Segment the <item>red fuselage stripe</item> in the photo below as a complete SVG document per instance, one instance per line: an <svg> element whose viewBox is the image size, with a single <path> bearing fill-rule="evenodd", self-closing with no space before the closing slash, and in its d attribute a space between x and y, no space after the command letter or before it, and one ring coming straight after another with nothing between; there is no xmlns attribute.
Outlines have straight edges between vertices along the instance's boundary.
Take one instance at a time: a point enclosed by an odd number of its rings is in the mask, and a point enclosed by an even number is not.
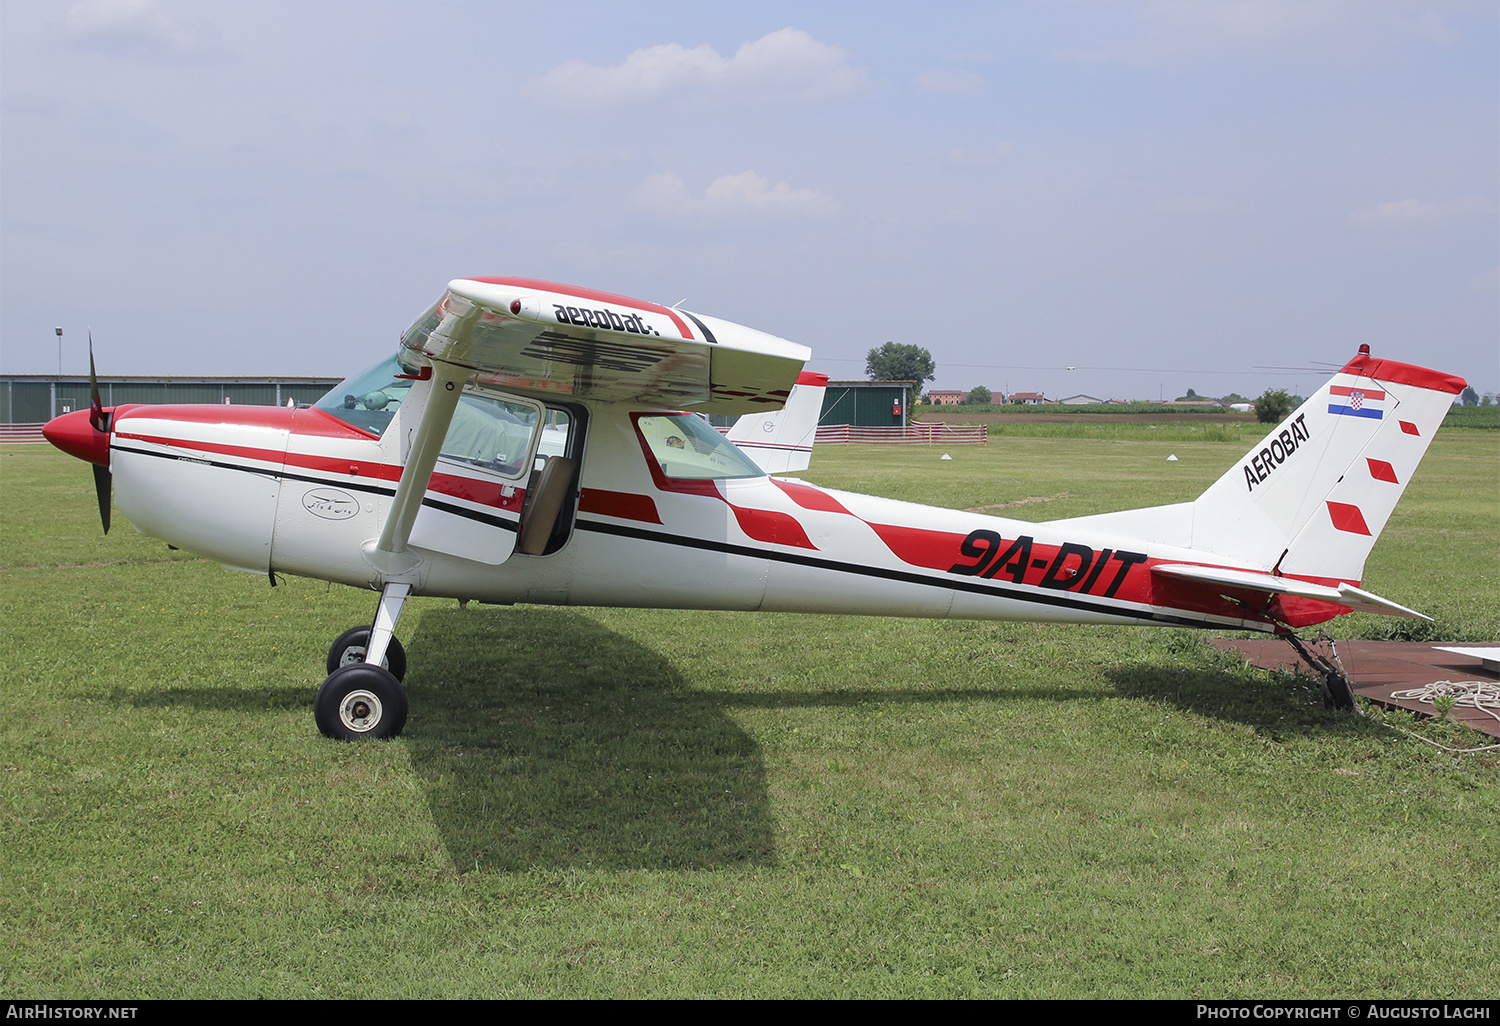
<svg viewBox="0 0 1500 1026"><path fill-rule="evenodd" d="M362 478L398 482L403 469L399 466L297 453L283 453L266 449L117 431L116 437L202 453L233 457L269 464L318 471L344 478ZM495 483L434 471L427 490L492 508L510 511L520 510L525 490L516 482ZM503 489L509 485L514 493L506 497ZM338 480L330 480L328 484L337 484Z"/></svg>

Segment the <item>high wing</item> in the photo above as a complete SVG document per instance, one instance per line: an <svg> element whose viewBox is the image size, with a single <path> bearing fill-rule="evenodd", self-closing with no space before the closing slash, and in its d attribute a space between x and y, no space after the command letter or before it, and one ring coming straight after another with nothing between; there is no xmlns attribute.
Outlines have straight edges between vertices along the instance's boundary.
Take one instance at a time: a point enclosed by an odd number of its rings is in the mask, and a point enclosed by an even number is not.
<svg viewBox="0 0 1500 1026"><path fill-rule="evenodd" d="M527 278L486 277L451 280L444 296L403 336L404 360L419 367L437 360L476 371L477 382L506 390L547 397L632 402L729 415L771 409L784 405L811 350L803 346L730 322L604 292Z"/></svg>

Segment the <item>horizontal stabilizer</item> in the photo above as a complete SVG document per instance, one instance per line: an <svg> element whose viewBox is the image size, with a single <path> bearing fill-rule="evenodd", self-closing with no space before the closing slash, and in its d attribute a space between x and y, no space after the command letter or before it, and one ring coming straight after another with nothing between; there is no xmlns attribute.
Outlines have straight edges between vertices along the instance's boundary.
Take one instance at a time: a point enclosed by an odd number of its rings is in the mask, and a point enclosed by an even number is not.
<svg viewBox="0 0 1500 1026"><path fill-rule="evenodd" d="M1337 603L1359 611L1430 620L1430 617L1347 583L1341 583L1335 587L1259 572L1183 564L1163 564L1152 567L1152 573L1183 580L1206 582L1226 587L1294 596Z"/></svg>
<svg viewBox="0 0 1500 1026"><path fill-rule="evenodd" d="M728 431L727 437L769 475L806 470L809 466L828 378L822 373L802 371L783 409L742 415Z"/></svg>

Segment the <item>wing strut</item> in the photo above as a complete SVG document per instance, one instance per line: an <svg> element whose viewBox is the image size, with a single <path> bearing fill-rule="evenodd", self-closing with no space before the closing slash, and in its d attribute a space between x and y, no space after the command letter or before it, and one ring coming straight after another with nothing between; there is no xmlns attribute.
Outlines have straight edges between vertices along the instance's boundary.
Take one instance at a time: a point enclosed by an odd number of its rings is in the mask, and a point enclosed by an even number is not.
<svg viewBox="0 0 1500 1026"><path fill-rule="evenodd" d="M435 360L428 399L416 429L400 480L380 536L373 544L366 543L365 558L381 573L382 581L412 577L420 560L408 547L409 539L444 441L470 369ZM407 583L416 583L414 577Z"/></svg>
<svg viewBox="0 0 1500 1026"><path fill-rule="evenodd" d="M384 656L406 600L420 581L422 560L409 547L409 539L465 383L472 369L447 362L443 357L463 352L471 345L473 328L482 309L471 305L462 315L449 311L431 337L441 349L433 359L429 390L390 509L378 539L364 545L364 557L378 571L382 593L364 662L378 666Z"/></svg>

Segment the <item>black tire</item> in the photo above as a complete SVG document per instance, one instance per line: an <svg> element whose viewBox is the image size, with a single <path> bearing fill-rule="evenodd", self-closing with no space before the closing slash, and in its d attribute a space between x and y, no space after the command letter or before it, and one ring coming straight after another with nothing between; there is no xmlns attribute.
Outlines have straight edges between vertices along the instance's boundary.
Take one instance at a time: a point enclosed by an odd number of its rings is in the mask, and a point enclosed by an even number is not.
<svg viewBox="0 0 1500 1026"><path fill-rule="evenodd" d="M315 719L320 733L332 739L350 741L368 738L391 738L399 735L407 718L408 702L401 684L389 671L369 664L357 663L339 668L327 678L318 693L315 703Z"/></svg>
<svg viewBox="0 0 1500 1026"><path fill-rule="evenodd" d="M331 674L344 666L362 663L366 652L372 626L358 626L349 629L339 636L330 648L326 665L327 672ZM393 634L381 665L389 671L400 681L404 681L407 664L404 648Z"/></svg>
<svg viewBox="0 0 1500 1026"><path fill-rule="evenodd" d="M1331 672L1325 676L1329 695L1329 705L1334 709L1347 711L1355 708L1354 696L1347 679L1341 674Z"/></svg>

